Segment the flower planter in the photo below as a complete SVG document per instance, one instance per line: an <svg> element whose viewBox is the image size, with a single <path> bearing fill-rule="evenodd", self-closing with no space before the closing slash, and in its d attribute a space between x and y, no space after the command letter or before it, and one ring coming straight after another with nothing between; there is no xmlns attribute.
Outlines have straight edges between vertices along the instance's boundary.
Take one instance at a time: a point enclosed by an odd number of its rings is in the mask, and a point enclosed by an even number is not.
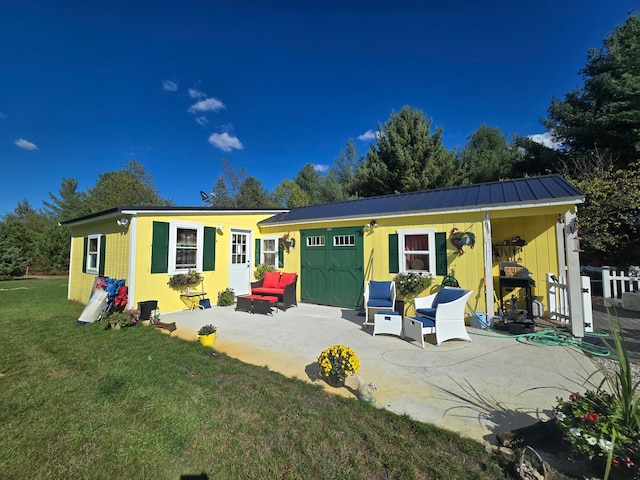
<svg viewBox="0 0 640 480"><path fill-rule="evenodd" d="M217 333L211 333L213 334L205 335L198 335L198 338L201 345L207 347L211 347L215 344L216 334Z"/></svg>
<svg viewBox="0 0 640 480"><path fill-rule="evenodd" d="M336 388L340 388L345 386L345 382L346 378L344 377L340 377L337 375L329 375L326 379L328 384L332 387Z"/></svg>

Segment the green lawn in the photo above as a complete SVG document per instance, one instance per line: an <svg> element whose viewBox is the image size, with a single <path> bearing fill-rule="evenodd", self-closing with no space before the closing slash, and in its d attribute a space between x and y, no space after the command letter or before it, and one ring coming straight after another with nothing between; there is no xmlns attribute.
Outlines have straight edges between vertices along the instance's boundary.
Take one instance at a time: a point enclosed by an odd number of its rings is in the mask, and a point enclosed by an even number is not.
<svg viewBox="0 0 640 480"><path fill-rule="evenodd" d="M412 478L449 479L495 479L510 478L497 458L489 456L481 444L458 435L367 404L325 393L320 387L221 355L212 359L211 350L143 326L105 331L100 324L79 327L74 324L84 306L66 300L66 279L0 281L0 423L0 479L179 479L184 476L206 474L198 478L220 479L325 478L361 479Z"/></svg>

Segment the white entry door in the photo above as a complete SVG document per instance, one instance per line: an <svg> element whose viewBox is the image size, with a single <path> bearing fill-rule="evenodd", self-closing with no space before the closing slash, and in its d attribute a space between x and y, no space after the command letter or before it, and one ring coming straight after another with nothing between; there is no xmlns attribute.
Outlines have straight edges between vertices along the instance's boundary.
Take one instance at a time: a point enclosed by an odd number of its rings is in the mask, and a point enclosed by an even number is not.
<svg viewBox="0 0 640 480"><path fill-rule="evenodd" d="M251 231L245 231L235 230L231 229L231 239L229 279L229 287L233 290L236 296L250 294L251 270L251 262L250 239Z"/></svg>

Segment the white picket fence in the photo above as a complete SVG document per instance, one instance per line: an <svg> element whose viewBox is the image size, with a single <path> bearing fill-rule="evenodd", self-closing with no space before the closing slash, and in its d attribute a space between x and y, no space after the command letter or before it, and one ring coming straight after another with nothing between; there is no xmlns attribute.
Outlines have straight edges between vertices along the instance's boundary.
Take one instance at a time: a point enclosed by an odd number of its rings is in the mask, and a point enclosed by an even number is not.
<svg viewBox="0 0 640 480"><path fill-rule="evenodd" d="M546 273L547 293L548 319L568 323L572 321L569 302L568 288L566 278L550 273ZM590 279L588 276L581 276L581 285L583 297L582 314L585 332L593 332L593 320Z"/></svg>
<svg viewBox="0 0 640 480"><path fill-rule="evenodd" d="M640 277L635 269L631 272L635 275L625 274L625 271L615 271L608 267L602 267L602 275L603 299L605 307L618 306L622 305L622 294L626 292L640 291Z"/></svg>

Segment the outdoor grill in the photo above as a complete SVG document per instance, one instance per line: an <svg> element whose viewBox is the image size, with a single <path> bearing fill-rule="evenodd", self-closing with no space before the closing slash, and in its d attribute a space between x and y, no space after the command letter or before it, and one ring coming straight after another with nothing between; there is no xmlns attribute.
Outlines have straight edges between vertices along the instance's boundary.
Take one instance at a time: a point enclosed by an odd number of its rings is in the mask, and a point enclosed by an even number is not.
<svg viewBox="0 0 640 480"><path fill-rule="evenodd" d="M516 288L521 288L525 290L526 316L533 321L533 308L532 303L533 299L532 292L532 287L536 285L534 279L530 277L529 271L526 267L514 262L502 262L499 267L500 273L499 281L500 301L500 306L501 312L505 313L504 306L504 290L512 290Z"/></svg>

